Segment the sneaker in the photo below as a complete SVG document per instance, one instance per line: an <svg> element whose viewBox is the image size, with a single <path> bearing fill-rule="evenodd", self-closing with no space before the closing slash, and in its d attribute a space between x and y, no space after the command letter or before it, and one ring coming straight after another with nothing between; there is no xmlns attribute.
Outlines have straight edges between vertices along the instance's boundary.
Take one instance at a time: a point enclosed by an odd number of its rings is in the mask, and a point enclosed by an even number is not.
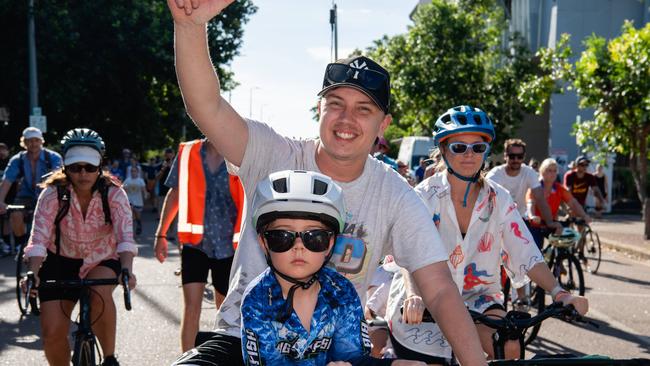
<svg viewBox="0 0 650 366"><path fill-rule="evenodd" d="M102 366L118 366L120 365L115 356L114 355L110 355L105 357L101 365Z"/></svg>

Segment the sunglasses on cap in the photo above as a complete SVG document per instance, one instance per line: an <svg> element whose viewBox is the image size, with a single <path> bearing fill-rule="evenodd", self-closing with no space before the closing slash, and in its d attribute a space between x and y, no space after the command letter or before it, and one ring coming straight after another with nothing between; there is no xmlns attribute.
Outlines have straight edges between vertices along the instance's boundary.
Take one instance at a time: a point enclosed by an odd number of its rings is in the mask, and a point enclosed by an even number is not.
<svg viewBox="0 0 650 366"><path fill-rule="evenodd" d="M79 173L83 170L82 169L86 171L88 173L95 173L99 170L99 166L96 166L88 164L82 164L76 163L66 166L65 169L68 172L75 173Z"/></svg>
<svg viewBox="0 0 650 366"><path fill-rule="evenodd" d="M588 167L589 165L589 163L583 162L584 163L579 163L578 166L583 167Z"/></svg>
<svg viewBox="0 0 650 366"><path fill-rule="evenodd" d="M319 229L297 232L286 230L269 230L262 232L270 251L278 253L283 253L294 247L296 238L300 237L306 249L312 252L324 252L329 248L330 240L334 235L334 232L330 230Z"/></svg>
<svg viewBox="0 0 650 366"><path fill-rule="evenodd" d="M516 160L516 159L521 160L525 159L524 158L524 154L522 153L523 154L508 153L507 155L509 159Z"/></svg>
<svg viewBox="0 0 650 366"><path fill-rule="evenodd" d="M348 65L335 63L332 63L327 66L325 78L332 84L351 82L355 84L359 84L370 90L379 90L386 87L388 80L385 74L374 70L353 68Z"/></svg>
<svg viewBox="0 0 650 366"><path fill-rule="evenodd" d="M489 143L485 142L481 142L472 144L468 144L460 142L453 142L448 145L449 149L452 153L456 155L466 153L470 149L476 154L481 154L487 151L489 147Z"/></svg>

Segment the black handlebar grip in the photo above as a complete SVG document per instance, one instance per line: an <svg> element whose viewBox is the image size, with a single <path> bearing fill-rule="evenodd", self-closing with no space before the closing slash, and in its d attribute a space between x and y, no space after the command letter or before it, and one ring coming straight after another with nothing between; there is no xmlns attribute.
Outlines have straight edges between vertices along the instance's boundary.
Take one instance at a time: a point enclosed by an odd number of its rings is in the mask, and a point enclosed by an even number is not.
<svg viewBox="0 0 650 366"><path fill-rule="evenodd" d="M121 277L124 295L124 302L126 310L130 311L132 308L131 304L131 300L129 284L129 273L128 269L124 268L123 268L121 272Z"/></svg>

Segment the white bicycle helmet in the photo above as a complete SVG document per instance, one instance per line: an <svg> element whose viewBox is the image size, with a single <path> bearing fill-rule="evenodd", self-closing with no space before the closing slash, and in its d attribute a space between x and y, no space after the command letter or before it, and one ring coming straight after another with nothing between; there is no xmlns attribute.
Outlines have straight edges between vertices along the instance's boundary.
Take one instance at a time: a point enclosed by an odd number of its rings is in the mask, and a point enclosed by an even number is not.
<svg viewBox="0 0 650 366"><path fill-rule="evenodd" d="M560 235L551 234L548 238L551 245L557 247L568 248L573 246L581 239L581 234L575 230L571 228L565 227Z"/></svg>
<svg viewBox="0 0 650 366"><path fill-rule="evenodd" d="M316 172L297 170L286 170L273 173L258 184L253 200L253 224L259 233L266 225L277 218L295 218L316 220L324 223L338 234L343 230L345 211L341 188L327 176Z"/></svg>

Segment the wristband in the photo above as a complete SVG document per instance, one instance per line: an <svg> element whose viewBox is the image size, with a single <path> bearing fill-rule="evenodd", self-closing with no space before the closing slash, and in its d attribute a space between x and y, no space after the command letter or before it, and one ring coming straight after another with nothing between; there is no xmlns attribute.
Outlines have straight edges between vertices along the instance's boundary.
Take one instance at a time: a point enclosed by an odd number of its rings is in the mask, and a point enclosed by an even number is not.
<svg viewBox="0 0 650 366"><path fill-rule="evenodd" d="M165 235L155 235L155 238L162 238L167 239L167 236Z"/></svg>
<svg viewBox="0 0 650 366"><path fill-rule="evenodd" d="M557 284L552 290L550 293L550 294L554 302L555 300L557 295L563 292L566 293L570 293L564 289L560 284Z"/></svg>

